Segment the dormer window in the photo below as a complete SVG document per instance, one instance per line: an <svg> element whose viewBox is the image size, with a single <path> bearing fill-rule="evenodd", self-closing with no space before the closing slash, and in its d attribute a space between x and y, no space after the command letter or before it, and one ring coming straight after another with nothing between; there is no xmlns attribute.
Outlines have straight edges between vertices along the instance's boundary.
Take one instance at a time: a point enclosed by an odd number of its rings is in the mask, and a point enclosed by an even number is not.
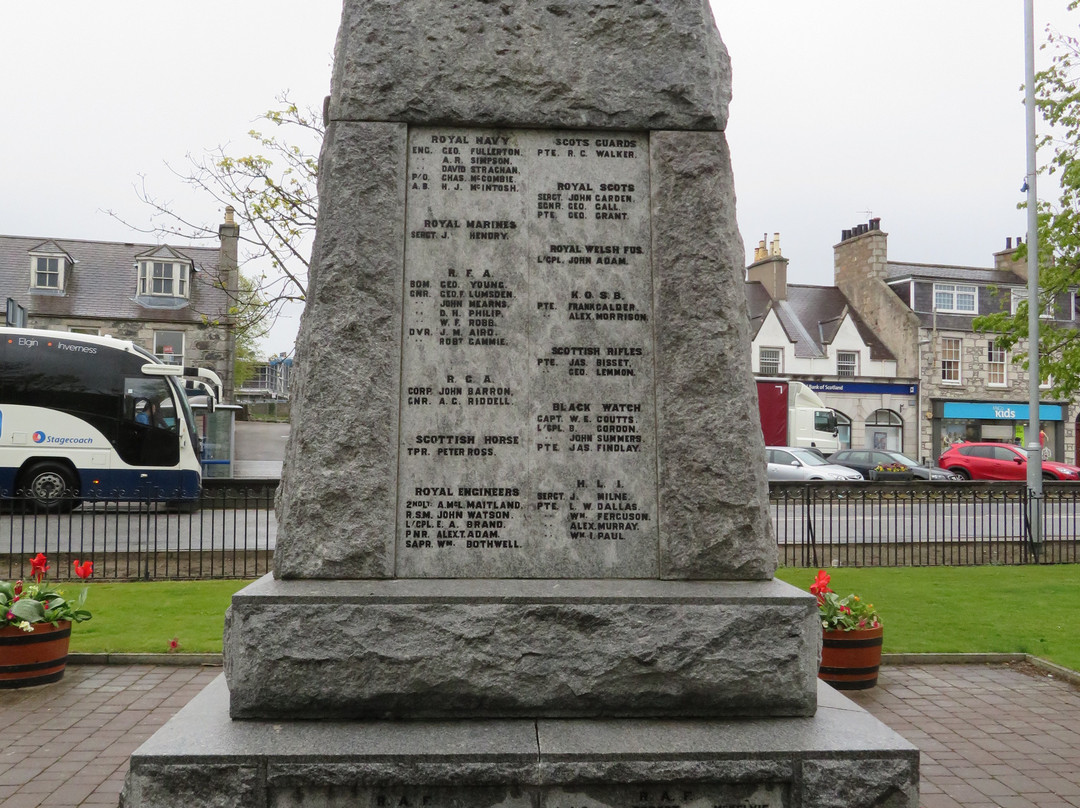
<svg viewBox="0 0 1080 808"><path fill-rule="evenodd" d="M30 251L30 287L32 291L63 293L66 287L67 276L70 271L73 262L69 256L53 242L47 242Z"/></svg>
<svg viewBox="0 0 1080 808"><path fill-rule="evenodd" d="M935 283L933 288L934 294L934 309L940 312L964 314L977 314L977 287L973 285Z"/></svg>
<svg viewBox="0 0 1080 808"><path fill-rule="evenodd" d="M1012 315L1016 315L1019 303L1027 301L1028 297L1028 289L1014 288L1011 291L1011 305L1010 310ZM1039 316L1043 319L1053 319L1055 302L1051 297L1045 304L1042 311Z"/></svg>
<svg viewBox="0 0 1080 808"><path fill-rule="evenodd" d="M36 256L35 261L34 284L35 288L61 290L62 259L54 257Z"/></svg>
<svg viewBox="0 0 1080 808"><path fill-rule="evenodd" d="M158 295L187 297L187 265L172 262L142 261L140 267L140 284L139 295Z"/></svg>
<svg viewBox="0 0 1080 808"><path fill-rule="evenodd" d="M192 291L192 282L196 268L192 259L168 245L161 245L134 256L134 267L136 275L136 288L135 301L144 308L180 310L188 306Z"/></svg>
<svg viewBox="0 0 1080 808"><path fill-rule="evenodd" d="M141 260L139 263L138 296L160 296L178 298L189 298L189 279L190 265L186 263L150 260Z"/></svg>

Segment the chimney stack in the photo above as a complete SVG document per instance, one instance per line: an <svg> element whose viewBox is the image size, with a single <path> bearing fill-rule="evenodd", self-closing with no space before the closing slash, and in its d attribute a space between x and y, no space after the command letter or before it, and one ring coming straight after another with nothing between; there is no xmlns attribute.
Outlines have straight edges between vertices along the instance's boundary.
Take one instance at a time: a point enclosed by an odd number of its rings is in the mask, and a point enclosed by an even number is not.
<svg viewBox="0 0 1080 808"><path fill-rule="evenodd" d="M766 248L766 242L767 234L763 234L763 238L759 242L758 246L755 249L753 262L755 263L764 260L768 257L768 252Z"/></svg>
<svg viewBox="0 0 1080 808"><path fill-rule="evenodd" d="M780 245L780 233L773 233L772 241L766 249L767 232L755 250L754 261L747 270L747 280L751 282L761 282L773 300L786 300L786 275L788 260L782 256Z"/></svg>
<svg viewBox="0 0 1080 808"><path fill-rule="evenodd" d="M1014 258L1016 250L1022 246L1023 238L1019 236L1014 239L1006 236L1006 244L1004 250L994 253L994 265L996 270L1012 272L1026 281L1028 276L1026 258L1018 260Z"/></svg>
<svg viewBox="0 0 1080 808"><path fill-rule="evenodd" d="M843 229L840 241L841 243L870 232L876 232L880 231L880 227L881 217L870 218L867 224L858 224L849 229Z"/></svg>

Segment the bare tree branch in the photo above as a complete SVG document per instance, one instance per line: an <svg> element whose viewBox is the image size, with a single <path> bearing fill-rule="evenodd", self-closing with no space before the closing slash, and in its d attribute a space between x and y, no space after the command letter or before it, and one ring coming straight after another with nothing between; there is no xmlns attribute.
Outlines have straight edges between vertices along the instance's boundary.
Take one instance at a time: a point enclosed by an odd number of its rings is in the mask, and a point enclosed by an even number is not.
<svg viewBox="0 0 1080 808"><path fill-rule="evenodd" d="M237 331L264 334L280 313L282 304L305 300L311 248L318 208L317 185L317 156L324 130L320 113L310 108L300 108L284 93L276 99L280 107L265 112L258 120L273 126L269 135L253 129L247 134L256 144L256 154L234 156L222 145L200 156L186 155L187 165L180 170L166 162L166 167L176 178L225 207L231 205L240 223L241 265L244 282L231 304L231 313L237 318ZM140 226L111 211L106 212L127 226L161 240L217 241L219 224L199 221L179 210L171 200L160 199L151 192L144 175L135 186L136 197L150 210L148 225Z"/></svg>

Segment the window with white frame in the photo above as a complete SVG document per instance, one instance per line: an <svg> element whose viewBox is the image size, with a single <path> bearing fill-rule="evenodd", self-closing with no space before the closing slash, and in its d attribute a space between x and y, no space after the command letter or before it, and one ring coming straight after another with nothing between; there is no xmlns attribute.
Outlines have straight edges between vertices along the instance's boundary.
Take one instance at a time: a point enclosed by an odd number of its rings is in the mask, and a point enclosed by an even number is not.
<svg viewBox="0 0 1080 808"><path fill-rule="evenodd" d="M759 372L761 375L772 376L779 375L782 371L782 352L780 348L768 347L761 347L759 350Z"/></svg>
<svg viewBox="0 0 1080 808"><path fill-rule="evenodd" d="M993 339L987 342L987 386L1005 386L1007 382L1006 367L1006 353L1004 349L997 344Z"/></svg>
<svg viewBox="0 0 1080 808"><path fill-rule="evenodd" d="M858 375L858 352L837 351L837 373L839 377L846 378L852 378Z"/></svg>
<svg viewBox="0 0 1080 808"><path fill-rule="evenodd" d="M154 331L154 347L153 352L163 363L184 365L184 331Z"/></svg>
<svg viewBox="0 0 1080 808"><path fill-rule="evenodd" d="M33 288L59 291L63 291L64 285L65 259L60 256L31 256L32 263L31 284Z"/></svg>
<svg viewBox="0 0 1080 808"><path fill-rule="evenodd" d="M934 307L936 311L950 313L973 314L978 314L977 299L977 287L973 285L947 284L934 283Z"/></svg>
<svg viewBox="0 0 1080 808"><path fill-rule="evenodd" d="M189 281L190 265L182 262L168 262L148 260L141 260L139 265L138 294L142 296L163 296L189 298Z"/></svg>
<svg viewBox="0 0 1080 808"><path fill-rule="evenodd" d="M68 329L70 333L85 335L100 336L100 328L96 327L78 326L73 326Z"/></svg>
<svg viewBox="0 0 1080 808"><path fill-rule="evenodd" d="M960 338L942 338L941 343L941 382L945 384L961 384L961 360L962 342Z"/></svg>
<svg viewBox="0 0 1080 808"><path fill-rule="evenodd" d="M1011 314L1016 315L1020 303L1028 299L1028 294L1026 289L1018 288L1011 289ZM1040 315L1040 319L1052 319L1054 315L1054 302L1051 298L1046 303Z"/></svg>

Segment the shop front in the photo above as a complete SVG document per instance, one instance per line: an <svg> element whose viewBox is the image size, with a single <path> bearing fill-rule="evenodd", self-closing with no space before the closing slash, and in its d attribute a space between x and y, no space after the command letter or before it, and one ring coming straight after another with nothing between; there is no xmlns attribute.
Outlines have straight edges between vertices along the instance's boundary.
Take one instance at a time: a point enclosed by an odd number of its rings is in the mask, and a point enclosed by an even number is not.
<svg viewBox="0 0 1080 808"><path fill-rule="evenodd" d="M961 441L1004 442L1023 446L1030 413L1029 405L1013 402L985 402L951 401L936 399L932 401L932 430L935 461L950 445ZM1044 445L1049 448L1051 458L1064 460L1065 440L1065 407L1059 404L1039 404L1039 415L1041 430L1045 435Z"/></svg>
<svg viewBox="0 0 1080 808"><path fill-rule="evenodd" d="M824 381L804 381L806 385L820 396L823 402L836 412L840 448L869 448L902 452L915 456L918 450L918 412L919 390L917 383Z"/></svg>

